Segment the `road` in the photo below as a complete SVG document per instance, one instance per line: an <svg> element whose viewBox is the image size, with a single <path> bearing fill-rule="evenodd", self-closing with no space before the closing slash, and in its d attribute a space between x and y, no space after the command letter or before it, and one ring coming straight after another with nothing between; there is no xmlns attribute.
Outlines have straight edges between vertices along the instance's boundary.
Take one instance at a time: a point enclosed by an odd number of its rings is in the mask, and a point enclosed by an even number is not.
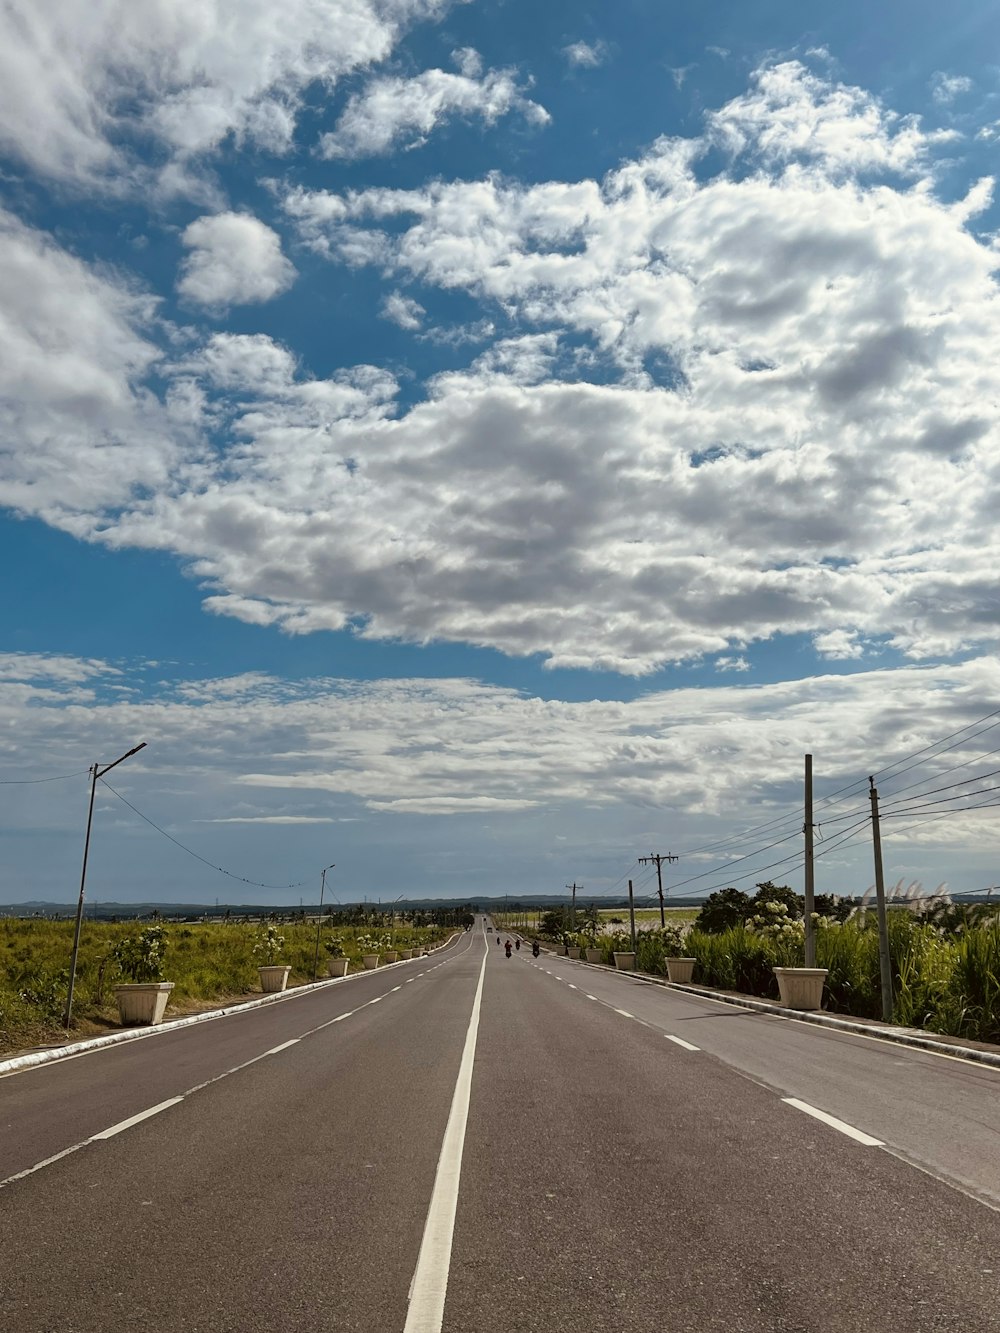
<svg viewBox="0 0 1000 1333"><path fill-rule="evenodd" d="M666 1333L687 1328L706 1333L909 1333L1000 1330L1000 1071L747 1011L566 960L520 952L508 961L479 925L443 952L294 996L271 1005L0 1078L0 1303L4 1327L20 1333L232 1333L364 1330L368 1333Z"/></svg>

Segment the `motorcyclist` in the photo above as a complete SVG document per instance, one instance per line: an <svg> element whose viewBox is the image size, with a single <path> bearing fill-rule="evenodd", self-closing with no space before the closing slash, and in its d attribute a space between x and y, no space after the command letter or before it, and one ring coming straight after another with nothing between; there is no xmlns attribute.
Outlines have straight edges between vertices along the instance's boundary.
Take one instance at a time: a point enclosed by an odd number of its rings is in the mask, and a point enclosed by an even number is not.
<svg viewBox="0 0 1000 1333"><path fill-rule="evenodd" d="M521 943L520 938L515 939L515 946L516 950L520 951Z"/></svg>
<svg viewBox="0 0 1000 1333"><path fill-rule="evenodd" d="M532 953L535 958L539 957L540 952L540 948L537 940L533 942L532 949Z"/></svg>
<svg viewBox="0 0 1000 1333"><path fill-rule="evenodd" d="M505 949L506 957L509 958L512 956L512 947L511 942L508 938L505 945Z"/></svg>

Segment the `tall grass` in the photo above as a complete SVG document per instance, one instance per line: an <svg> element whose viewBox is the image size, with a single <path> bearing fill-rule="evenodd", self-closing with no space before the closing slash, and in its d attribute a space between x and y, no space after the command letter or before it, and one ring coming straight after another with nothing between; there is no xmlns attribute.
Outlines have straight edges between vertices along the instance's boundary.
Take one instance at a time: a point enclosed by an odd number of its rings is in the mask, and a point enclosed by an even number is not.
<svg viewBox="0 0 1000 1333"><path fill-rule="evenodd" d="M983 1041L1000 1043L1000 923L996 920L952 936L914 919L908 912L894 911L889 914L890 967L893 983L894 1021L900 1025ZM866 1018L881 1018L881 996L878 931L873 917L818 929L816 937L817 965L828 969L824 1001L830 1011ZM773 966L802 966L801 953L738 926L714 935L693 931L686 937L686 951L699 961L694 980L713 987L768 998L778 995Z"/></svg>
<svg viewBox="0 0 1000 1333"><path fill-rule="evenodd" d="M73 921L0 919L0 1051L16 1049L52 1038L62 1032L60 1021L65 1004L73 930ZM260 937L260 928L247 923L218 922L190 924L167 923L164 978L174 982L170 1004L176 1009L249 994L259 989L255 945ZM112 955L117 942L139 929L135 923L88 922L84 923L74 994L74 1014L77 1026L85 1030L117 1020L113 989L120 979ZM311 981L316 943L316 923L294 922L278 927L285 941L279 961L291 966L290 985ZM431 944L449 933L442 928L401 926L394 933L395 949ZM334 928L324 922L320 939L338 936L353 969L361 966L357 938L364 929ZM319 976L326 976L326 950L319 948Z"/></svg>

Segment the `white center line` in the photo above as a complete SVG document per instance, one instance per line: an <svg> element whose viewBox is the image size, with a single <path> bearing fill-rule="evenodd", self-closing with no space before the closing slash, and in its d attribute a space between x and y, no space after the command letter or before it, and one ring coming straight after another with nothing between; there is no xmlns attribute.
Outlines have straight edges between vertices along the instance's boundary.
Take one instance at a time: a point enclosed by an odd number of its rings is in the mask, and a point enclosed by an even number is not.
<svg viewBox="0 0 1000 1333"><path fill-rule="evenodd" d="M597 1001L597 997L591 994L586 993L586 998L593 1001Z"/></svg>
<svg viewBox="0 0 1000 1333"><path fill-rule="evenodd" d="M296 1038L287 1041L265 1052L264 1055L271 1055L276 1054L298 1043L302 1039Z"/></svg>
<svg viewBox="0 0 1000 1333"><path fill-rule="evenodd" d="M701 1049L679 1037L669 1034L664 1034L666 1039L689 1051L697 1051Z"/></svg>
<svg viewBox="0 0 1000 1333"><path fill-rule="evenodd" d="M783 1102L815 1118L865 1146L884 1146L884 1142L870 1136L850 1125L796 1098L781 1098Z"/></svg>
<svg viewBox="0 0 1000 1333"><path fill-rule="evenodd" d="M633 1018L635 1016L629 1012L622 1009L615 1008L614 1011L622 1016L629 1018Z"/></svg>
<svg viewBox="0 0 1000 1333"><path fill-rule="evenodd" d="M484 955L448 1122L441 1150L431 1199L416 1267L410 1288L408 1310L403 1333L440 1333L443 1321L464 1145L471 1093L471 1087L485 973L486 959Z"/></svg>
<svg viewBox="0 0 1000 1333"><path fill-rule="evenodd" d="M91 1137L96 1140L106 1140L140 1122L145 1120L182 1101L183 1097L179 1096L167 1100L143 1111Z"/></svg>
<svg viewBox="0 0 1000 1333"><path fill-rule="evenodd" d="M568 983L569 988L572 989L578 989L576 985L572 983Z"/></svg>

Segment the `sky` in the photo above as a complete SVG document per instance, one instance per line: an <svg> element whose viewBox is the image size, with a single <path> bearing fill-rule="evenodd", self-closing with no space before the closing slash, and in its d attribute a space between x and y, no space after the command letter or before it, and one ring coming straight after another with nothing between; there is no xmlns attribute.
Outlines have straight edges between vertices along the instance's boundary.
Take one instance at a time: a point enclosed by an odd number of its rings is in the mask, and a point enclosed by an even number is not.
<svg viewBox="0 0 1000 1333"><path fill-rule="evenodd" d="M886 883L970 891L1000 883L1000 676L998 347L1000 3L865 2L575 0L100 0L0 0L0 903L77 898L92 767L146 744L97 784L87 886L90 901L312 903L325 865L333 899L559 893L576 881L586 896L652 891L656 852L677 895L773 880L802 888L803 755L814 755L817 891L862 894L874 881L867 776L881 793Z"/></svg>

